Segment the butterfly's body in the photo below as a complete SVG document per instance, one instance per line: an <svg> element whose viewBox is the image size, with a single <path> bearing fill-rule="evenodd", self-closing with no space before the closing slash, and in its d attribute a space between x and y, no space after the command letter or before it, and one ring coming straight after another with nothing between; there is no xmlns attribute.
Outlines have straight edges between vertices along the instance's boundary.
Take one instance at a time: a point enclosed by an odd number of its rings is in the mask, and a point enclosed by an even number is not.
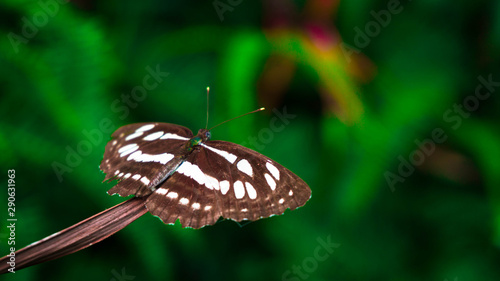
<svg viewBox="0 0 500 281"><path fill-rule="evenodd" d="M100 167L106 174L105 180L119 179L119 183L107 192L124 196L134 195L138 197L147 197L145 205L152 214L158 216L166 223L174 223L178 218L184 227L198 228L215 223L220 216L238 221L245 220L253 220L283 213L287 208L294 209L303 205L310 197L311 192L307 184L294 174L274 161L254 151L236 144L222 141L210 141L210 130L201 129L195 137L189 129L178 125L165 123L139 123L121 127L112 135L113 139L107 144L103 160Z"/></svg>
<svg viewBox="0 0 500 281"><path fill-rule="evenodd" d="M205 129L200 129L198 132L198 134L189 140L186 144L186 150L187 152L191 152L195 146L196 146L204 142L209 141L211 136L210 131L209 131Z"/></svg>

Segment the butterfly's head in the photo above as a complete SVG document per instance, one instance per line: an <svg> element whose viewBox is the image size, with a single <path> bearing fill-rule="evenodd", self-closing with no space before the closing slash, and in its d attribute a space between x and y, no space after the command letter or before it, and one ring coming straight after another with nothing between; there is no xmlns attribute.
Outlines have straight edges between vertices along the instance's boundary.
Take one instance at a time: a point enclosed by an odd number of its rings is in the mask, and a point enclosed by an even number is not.
<svg viewBox="0 0 500 281"><path fill-rule="evenodd" d="M211 136L211 134L209 130L205 129L201 129L198 131L197 138L198 136L201 140L201 142L205 142L209 140L210 140Z"/></svg>

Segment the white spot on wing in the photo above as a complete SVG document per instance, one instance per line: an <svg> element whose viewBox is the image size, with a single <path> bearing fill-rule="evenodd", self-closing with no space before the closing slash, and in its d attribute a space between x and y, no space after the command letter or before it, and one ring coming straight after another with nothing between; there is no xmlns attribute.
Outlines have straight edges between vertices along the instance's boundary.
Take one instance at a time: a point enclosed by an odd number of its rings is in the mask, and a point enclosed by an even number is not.
<svg viewBox="0 0 500 281"><path fill-rule="evenodd" d="M266 162L266 166L267 168L275 179L279 180L280 176L280 173L278 169L273 165L269 162Z"/></svg>
<svg viewBox="0 0 500 281"><path fill-rule="evenodd" d="M144 132L136 132L138 131L134 132L135 133L129 135L124 139L127 141L131 140L132 139L136 138L144 134L142 133Z"/></svg>
<svg viewBox="0 0 500 281"><path fill-rule="evenodd" d="M185 198L181 198L179 201L181 204L186 205L189 203L189 199Z"/></svg>
<svg viewBox="0 0 500 281"><path fill-rule="evenodd" d="M269 174L265 173L264 175L267 182L271 189L272 190L274 191L276 187L276 182L274 180Z"/></svg>
<svg viewBox="0 0 500 281"><path fill-rule="evenodd" d="M131 175L131 173L126 173L128 174L125 174L123 178L126 179L130 177Z"/></svg>
<svg viewBox="0 0 500 281"><path fill-rule="evenodd" d="M245 182L245 185L247 193L251 200L252 199L256 199L257 195L256 191L252 185L248 182Z"/></svg>
<svg viewBox="0 0 500 281"><path fill-rule="evenodd" d="M217 149L209 146L205 144L201 143L201 147L202 146L218 154L223 157L232 164L236 161L237 157L237 156L228 152Z"/></svg>
<svg viewBox="0 0 500 281"><path fill-rule="evenodd" d="M167 133L160 138L161 139L170 139L185 140L189 140L189 138L183 137L175 134L169 133Z"/></svg>
<svg viewBox="0 0 500 281"><path fill-rule="evenodd" d="M192 205L193 209L197 209L196 210L200 209L200 204L198 203L193 203Z"/></svg>
<svg viewBox="0 0 500 281"><path fill-rule="evenodd" d="M241 159L237 164L237 168L242 172L252 177L253 176L253 172L252 168L250 164L246 159Z"/></svg>
<svg viewBox="0 0 500 281"><path fill-rule="evenodd" d="M288 194L290 196L294 195L293 194L293 191L291 189Z"/></svg>
<svg viewBox="0 0 500 281"><path fill-rule="evenodd" d="M178 167L177 172L182 174L193 179L201 185L205 184L205 182L206 178L204 173L202 172L198 166L187 161L185 161ZM210 184L207 188L212 189Z"/></svg>
<svg viewBox="0 0 500 281"><path fill-rule="evenodd" d="M137 151L131 154L127 159L127 161L134 160L138 162L142 162L143 161L137 159L140 158L142 154L141 150Z"/></svg>
<svg viewBox="0 0 500 281"><path fill-rule="evenodd" d="M283 204L285 200L282 198L279 200L279 204Z"/></svg>
<svg viewBox="0 0 500 281"><path fill-rule="evenodd" d="M178 193L174 192L172 192L172 191L168 193L167 196L168 197L174 199L178 197Z"/></svg>
<svg viewBox="0 0 500 281"><path fill-rule="evenodd" d="M149 185L150 181L147 177L142 177L140 181L144 183L145 185Z"/></svg>
<svg viewBox="0 0 500 281"><path fill-rule="evenodd" d="M115 175L119 174L120 172L121 171L117 170L115 171Z"/></svg>
<svg viewBox="0 0 500 281"><path fill-rule="evenodd" d="M128 161L133 160L139 162L158 162L162 164L166 164L169 161L174 158L174 154L164 153L155 155L143 153L140 151L136 151L127 158Z"/></svg>
<svg viewBox="0 0 500 281"><path fill-rule="evenodd" d="M239 199L243 198L245 194L245 189L242 182L240 181L236 181L233 186L236 198Z"/></svg>
<svg viewBox="0 0 500 281"><path fill-rule="evenodd" d="M211 209L213 207L208 205L206 206L205 206L204 210L207 211Z"/></svg>
<svg viewBox="0 0 500 281"><path fill-rule="evenodd" d="M225 180L220 182L220 190L223 195L226 195L230 187L230 185L229 181Z"/></svg>
<svg viewBox="0 0 500 281"><path fill-rule="evenodd" d="M177 170L177 172L191 178L201 185L205 185L208 189L213 190L213 189L218 190L219 190L220 186L219 187L219 182L217 179L202 172L200 168L195 164L193 164L187 161L186 161L181 164Z"/></svg>
<svg viewBox="0 0 500 281"><path fill-rule="evenodd" d="M159 131L148 135L149 136L144 137L143 140L150 141L152 141L158 139L163 135L163 131Z"/></svg>
<svg viewBox="0 0 500 281"><path fill-rule="evenodd" d="M123 157L137 150L140 147L136 144L131 144L123 147L118 150L118 153L120 153L120 157Z"/></svg>
<svg viewBox="0 0 500 281"><path fill-rule="evenodd" d="M126 151L135 147L137 147L139 146L135 143L131 143L133 144L129 144L122 147L118 150L118 153L122 153Z"/></svg>
<svg viewBox="0 0 500 281"><path fill-rule="evenodd" d="M168 190L169 189L162 188L160 188L156 190L156 193L160 195L164 195L167 194Z"/></svg>
<svg viewBox="0 0 500 281"><path fill-rule="evenodd" d="M247 212L249 210L246 208L244 208L240 211L243 212Z"/></svg>
<svg viewBox="0 0 500 281"><path fill-rule="evenodd" d="M147 131L153 128L154 128L155 125L153 124L148 124L146 125L145 125L137 129L136 128L136 132L142 132Z"/></svg>
<svg viewBox="0 0 500 281"><path fill-rule="evenodd" d="M138 180L142 177L140 176L142 175L136 174L133 176L132 177L133 179Z"/></svg>

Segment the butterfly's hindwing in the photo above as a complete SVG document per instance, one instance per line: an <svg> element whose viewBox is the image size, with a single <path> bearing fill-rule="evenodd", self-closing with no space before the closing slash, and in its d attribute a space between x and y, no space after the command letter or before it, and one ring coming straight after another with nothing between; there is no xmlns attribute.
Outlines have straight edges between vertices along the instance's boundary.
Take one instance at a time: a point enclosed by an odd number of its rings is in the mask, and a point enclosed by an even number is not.
<svg viewBox="0 0 500 281"><path fill-rule="evenodd" d="M120 180L117 184L107 192L112 195L116 193L122 196L134 195L140 197L151 194L157 185L180 164L185 156L184 145L192 136L192 132L188 129L184 127L172 124L164 123L138 123L121 127L112 134L112 139L106 146L103 160L100 166L101 170L106 174L105 180Z"/></svg>

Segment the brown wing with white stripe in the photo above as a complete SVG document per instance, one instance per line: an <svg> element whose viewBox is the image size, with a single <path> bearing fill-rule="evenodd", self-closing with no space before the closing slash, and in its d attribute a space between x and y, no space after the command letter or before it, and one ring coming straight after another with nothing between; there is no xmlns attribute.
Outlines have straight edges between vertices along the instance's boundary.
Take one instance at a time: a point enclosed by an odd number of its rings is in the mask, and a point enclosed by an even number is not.
<svg viewBox="0 0 500 281"><path fill-rule="evenodd" d="M304 205L311 196L311 190L304 181L287 169L274 161L252 150L232 143L220 141L208 141L195 149L186 159L169 179L158 186L156 191L147 199L146 206L151 213L159 217L166 223L174 223L178 218L183 227L198 228L215 223L221 217L237 221L246 220L253 220L282 214L287 208L292 210Z"/></svg>
<svg viewBox="0 0 500 281"><path fill-rule="evenodd" d="M104 181L113 180L120 180L117 184L107 192L111 195L116 193L123 197L133 195L141 197L151 194L155 187L173 172L182 161L185 154L184 148L184 144L193 136L190 130L182 126L166 123L137 123L121 127L112 134L112 138L106 146L103 160L100 166L101 170L106 174Z"/></svg>

